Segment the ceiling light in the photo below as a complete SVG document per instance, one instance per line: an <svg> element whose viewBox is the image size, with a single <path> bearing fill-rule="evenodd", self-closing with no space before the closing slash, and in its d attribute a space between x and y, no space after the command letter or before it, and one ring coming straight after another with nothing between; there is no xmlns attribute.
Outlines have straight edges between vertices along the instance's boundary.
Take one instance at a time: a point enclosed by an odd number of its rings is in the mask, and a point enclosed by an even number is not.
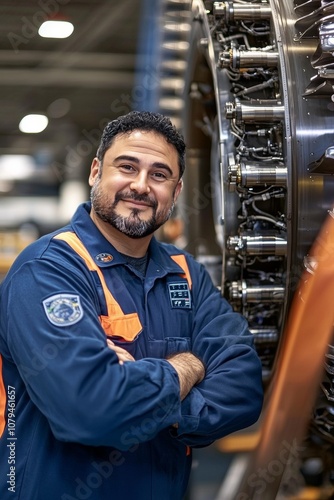
<svg viewBox="0 0 334 500"><path fill-rule="evenodd" d="M47 109L47 113L49 117L56 118L60 118L66 115L70 110L71 106L71 101L66 98L59 98L50 103L50 104Z"/></svg>
<svg viewBox="0 0 334 500"><path fill-rule="evenodd" d="M48 38L66 38L70 36L74 30L73 24L67 21L53 20L54 21L49 20L44 22L39 28L38 33L41 37Z"/></svg>
<svg viewBox="0 0 334 500"><path fill-rule="evenodd" d="M6 155L0 155L0 182L5 181L10 181L24 179L28 178L33 172L35 168L35 163L32 157L28 155L21 155L10 154Z"/></svg>
<svg viewBox="0 0 334 500"><path fill-rule="evenodd" d="M20 122L19 127L20 131L24 133L39 133L41 132L47 127L48 123L48 119L45 115L39 114L29 114L22 118Z"/></svg>

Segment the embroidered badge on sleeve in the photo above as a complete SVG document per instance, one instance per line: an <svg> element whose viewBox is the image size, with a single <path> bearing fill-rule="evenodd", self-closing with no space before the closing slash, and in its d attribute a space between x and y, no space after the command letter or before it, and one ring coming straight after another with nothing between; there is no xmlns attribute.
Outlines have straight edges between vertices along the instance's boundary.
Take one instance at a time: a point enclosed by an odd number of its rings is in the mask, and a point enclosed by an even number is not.
<svg viewBox="0 0 334 500"><path fill-rule="evenodd" d="M54 295L43 301L44 310L49 321L54 325L63 327L77 323L83 316L83 312L79 296L70 294L58 294Z"/></svg>

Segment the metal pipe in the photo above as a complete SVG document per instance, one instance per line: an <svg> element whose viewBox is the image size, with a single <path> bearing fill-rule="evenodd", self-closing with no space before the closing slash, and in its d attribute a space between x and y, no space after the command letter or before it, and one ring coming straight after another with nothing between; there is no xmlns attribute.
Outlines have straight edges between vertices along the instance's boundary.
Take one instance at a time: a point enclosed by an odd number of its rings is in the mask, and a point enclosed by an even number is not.
<svg viewBox="0 0 334 500"><path fill-rule="evenodd" d="M238 236L229 236L227 240L227 248L232 253L237 253L244 256L247 255L268 255L285 256L287 249L287 241L284 237L277 235L278 236L256 235L252 236L244 235Z"/></svg>
<svg viewBox="0 0 334 500"><path fill-rule="evenodd" d="M246 51L233 47L228 51L224 51L219 54L219 65L224 68L228 68L229 67L234 70L237 70L241 68L274 67L277 67L279 61L279 57L278 52L269 51L271 52L256 50L250 50Z"/></svg>
<svg viewBox="0 0 334 500"><path fill-rule="evenodd" d="M235 119L237 124L241 124L243 122L249 123L264 122L277 122L283 120L285 115L285 107L274 100L272 104L243 104L239 102L227 102L225 106L225 115L227 119Z"/></svg>
<svg viewBox="0 0 334 500"><path fill-rule="evenodd" d="M267 4L237 4L233 2L230 1L226 2L214 2L213 7L213 13L216 18L222 19L223 22L228 24L232 22L240 20L245 21L249 20L270 19L272 14L271 7Z"/></svg>
<svg viewBox="0 0 334 500"><path fill-rule="evenodd" d="M282 302L284 299L285 287L276 285L260 285L262 284L254 285L248 285L245 280L231 282L229 288L230 300L234 302L236 301L240 301L244 304L250 303L265 302Z"/></svg>

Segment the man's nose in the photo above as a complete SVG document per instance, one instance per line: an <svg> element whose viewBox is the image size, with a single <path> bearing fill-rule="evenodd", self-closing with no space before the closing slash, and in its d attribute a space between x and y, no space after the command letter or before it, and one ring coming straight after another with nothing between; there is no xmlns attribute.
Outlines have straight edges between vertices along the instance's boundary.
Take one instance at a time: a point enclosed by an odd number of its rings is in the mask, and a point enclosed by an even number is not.
<svg viewBox="0 0 334 500"><path fill-rule="evenodd" d="M139 193L149 193L150 191L148 175L145 171L141 171L136 175L135 179L133 179L130 185L130 189L135 191Z"/></svg>

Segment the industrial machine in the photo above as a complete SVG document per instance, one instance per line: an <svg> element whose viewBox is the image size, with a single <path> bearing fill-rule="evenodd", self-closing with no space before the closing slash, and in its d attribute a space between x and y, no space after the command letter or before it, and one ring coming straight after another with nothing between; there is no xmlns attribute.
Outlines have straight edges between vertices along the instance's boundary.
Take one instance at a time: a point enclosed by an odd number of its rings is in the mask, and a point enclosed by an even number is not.
<svg viewBox="0 0 334 500"><path fill-rule="evenodd" d="M281 399L286 394L290 405L278 416L279 438L269 451L262 447L260 460L255 447L233 490L225 491L222 498L234 500L289 498L334 498L334 383L334 347L331 343L331 326L334 319L333 307L320 312L309 303L305 314L319 318L319 330L323 314L330 314L325 333L315 330L313 337L294 332L289 325L292 301L300 293L299 286L316 272L318 254L312 253L312 247L334 204L334 2L326 0L240 0L220 2L195 0L164 0L160 14L160 37L156 63L160 83L156 91L156 109L168 115L184 134L188 148L186 180L178 214L184 222L184 246L208 267L222 292L235 308L247 317L263 367L263 381L266 393L266 408L263 419L264 426L279 385ZM293 435L283 434L298 409L300 417L300 431L297 437L298 454L293 455ZM300 492L315 486L318 496L309 497ZM280 462L285 445L289 459ZM300 343L287 346L295 334ZM289 357L289 364L282 368L284 355ZM320 343L321 349L310 355ZM260 466L267 474L259 475ZM275 430L275 417L271 424Z"/></svg>

